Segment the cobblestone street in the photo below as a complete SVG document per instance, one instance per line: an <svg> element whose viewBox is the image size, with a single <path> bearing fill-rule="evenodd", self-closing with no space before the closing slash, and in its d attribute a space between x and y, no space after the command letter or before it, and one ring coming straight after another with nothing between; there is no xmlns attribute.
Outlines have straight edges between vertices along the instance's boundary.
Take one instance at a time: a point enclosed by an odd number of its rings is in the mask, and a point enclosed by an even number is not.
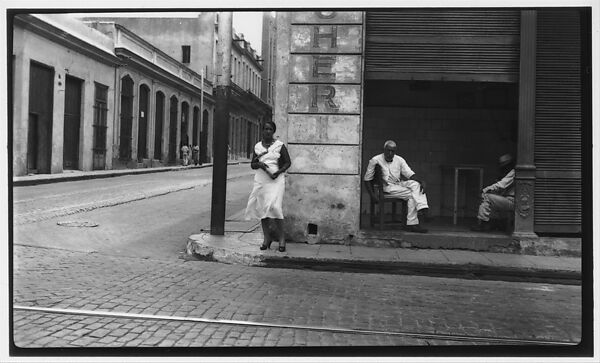
<svg viewBox="0 0 600 363"><path fill-rule="evenodd" d="M16 189L13 255L13 335L15 346L24 348L85 347L297 347L362 346L395 347L439 345L469 345L576 344L581 338L581 286L536 283L468 280L419 276L310 271L306 270L251 267L180 258L188 236L209 225L210 199L210 172L200 169L188 171L44 185ZM241 215L252 183L248 165L231 167L228 184L227 215ZM96 228L61 227L57 222L70 220L97 222ZM121 198L122 202L108 203Z"/></svg>
<svg viewBox="0 0 600 363"><path fill-rule="evenodd" d="M578 286L550 285L371 274L342 273L256 268L207 262L177 260L165 261L30 247L15 246L14 305L18 307L40 307L195 318L236 320L248 322L350 329L360 329L384 332L435 334L496 338L534 339L577 343L580 336L581 315ZM428 339L380 334L346 334L310 330L183 322L40 313L16 309L14 313L14 342L20 347L95 346L216 346L391 345L466 344L460 341Z"/></svg>

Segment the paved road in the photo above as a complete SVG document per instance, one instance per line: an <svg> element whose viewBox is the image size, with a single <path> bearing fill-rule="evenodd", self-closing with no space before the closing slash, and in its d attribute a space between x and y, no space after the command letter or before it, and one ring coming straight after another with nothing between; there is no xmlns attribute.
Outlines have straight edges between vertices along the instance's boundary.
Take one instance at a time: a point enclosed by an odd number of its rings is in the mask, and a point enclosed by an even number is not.
<svg viewBox="0 0 600 363"><path fill-rule="evenodd" d="M210 319L227 319L251 322L383 331L549 340L578 342L580 334L579 286L572 286L449 279L424 277L269 269L174 259L170 261L31 247L15 246L14 306L51 308ZM319 345L440 344L448 341L384 335L331 334L310 330L246 327L242 326L128 319L37 313L15 310L15 343L21 347L94 345L129 346L163 344L177 346L218 345Z"/></svg>
<svg viewBox="0 0 600 363"><path fill-rule="evenodd" d="M14 231L13 301L14 305L14 341L18 347L124 347L164 346L181 347L233 346L300 346L494 344L515 344L514 339L577 343L581 335L581 287L572 286L406 276L257 268L181 259L179 255L189 234L198 230L198 224L206 223L210 208L209 186L197 186L159 196L67 215L62 214L16 225ZM228 214L235 214L246 203L250 177L240 177L228 183ZM59 194L82 192L86 187L68 188L63 184L40 192L20 190L19 200L41 196L50 202L36 204L41 211L50 209ZM100 226L91 228L61 227L55 224L66 219L95 222ZM152 180L132 182L132 189L114 188L108 183L105 187L123 195L144 185L156 186ZM81 197L63 197L62 205L86 203L90 198ZM19 213L27 213L30 209L19 207ZM481 337L479 341L464 340L469 337ZM223 325L223 319L238 321Z"/></svg>
<svg viewBox="0 0 600 363"><path fill-rule="evenodd" d="M212 177L210 168L179 171L70 182L15 188L15 217L14 240L15 244L48 247L109 254L171 259L176 258L185 248L188 236L210 227L211 187ZM247 165L229 166L228 175L226 215L234 215L244 208L252 185L252 170ZM84 227L92 224L97 227Z"/></svg>

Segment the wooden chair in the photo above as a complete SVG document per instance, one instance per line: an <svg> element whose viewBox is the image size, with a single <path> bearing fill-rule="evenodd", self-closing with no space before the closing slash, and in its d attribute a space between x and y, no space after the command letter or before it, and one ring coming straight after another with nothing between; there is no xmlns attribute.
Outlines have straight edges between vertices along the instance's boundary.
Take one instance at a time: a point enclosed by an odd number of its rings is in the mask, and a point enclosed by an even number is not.
<svg viewBox="0 0 600 363"><path fill-rule="evenodd" d="M377 201L370 197L370 226L373 227L377 222L379 225L379 229L383 230L385 211L385 204L391 204L392 208L392 219L387 223L397 223L402 226L406 226L407 205L407 201L400 199L391 197L384 193L381 167L377 164L375 167L375 171L373 179L370 182L374 190L374 194L378 196L378 201ZM400 220L396 220L397 203L400 203Z"/></svg>

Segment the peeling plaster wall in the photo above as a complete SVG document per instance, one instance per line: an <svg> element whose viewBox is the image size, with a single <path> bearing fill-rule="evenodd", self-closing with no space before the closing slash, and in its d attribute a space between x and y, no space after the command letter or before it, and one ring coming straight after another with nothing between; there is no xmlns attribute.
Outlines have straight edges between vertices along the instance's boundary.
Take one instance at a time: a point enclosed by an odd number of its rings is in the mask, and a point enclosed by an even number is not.
<svg viewBox="0 0 600 363"><path fill-rule="evenodd" d="M279 12L278 17L276 104L274 113L281 139L287 141L292 164L286 179L286 192L284 199L285 228L288 239L299 242L304 241L326 243L347 243L358 233L360 214L360 176L362 93L363 12ZM285 128L279 127L285 121Z"/></svg>

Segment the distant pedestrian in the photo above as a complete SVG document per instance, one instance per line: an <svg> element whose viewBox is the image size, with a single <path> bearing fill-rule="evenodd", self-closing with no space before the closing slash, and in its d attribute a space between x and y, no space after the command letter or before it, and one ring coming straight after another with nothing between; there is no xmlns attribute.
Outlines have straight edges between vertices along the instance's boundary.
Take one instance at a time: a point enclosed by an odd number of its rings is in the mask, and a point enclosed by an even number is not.
<svg viewBox="0 0 600 363"><path fill-rule="evenodd" d="M199 163L199 147L198 145L194 145L192 149L192 158L193 156L194 165L198 165Z"/></svg>
<svg viewBox="0 0 600 363"><path fill-rule="evenodd" d="M187 166L189 162L189 148L185 143L181 148L183 163L184 166Z"/></svg>
<svg viewBox="0 0 600 363"><path fill-rule="evenodd" d="M279 252L285 252L285 237L283 231L283 216L282 205L285 188L285 172L292 164L286 147L282 142L273 138L276 128L275 122L267 121L263 124L262 135L262 140L255 145L250 168L256 170L253 189L249 198L245 214L246 219L260 219L264 237L264 241L260 249L265 250L269 248L272 241L270 230L270 221L274 220L276 228L276 233L279 240Z"/></svg>

